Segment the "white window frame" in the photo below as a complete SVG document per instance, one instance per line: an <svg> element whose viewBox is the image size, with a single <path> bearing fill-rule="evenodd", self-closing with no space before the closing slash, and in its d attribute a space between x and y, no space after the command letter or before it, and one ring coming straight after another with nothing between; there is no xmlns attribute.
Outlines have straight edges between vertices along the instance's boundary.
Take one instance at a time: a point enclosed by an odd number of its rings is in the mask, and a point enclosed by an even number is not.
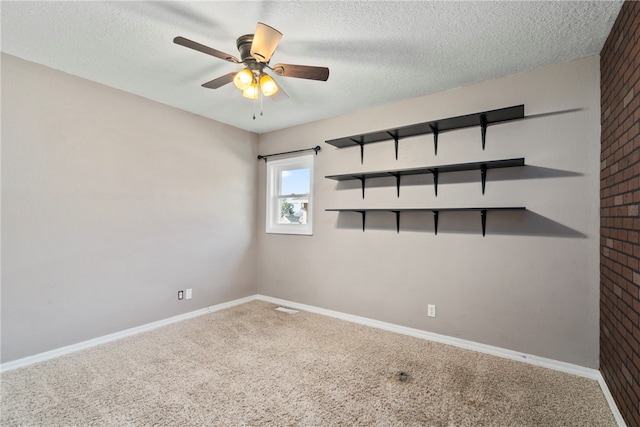
<svg viewBox="0 0 640 427"><path fill-rule="evenodd" d="M266 216L266 233L308 235L312 235L313 211L314 207L313 198L314 154L310 154L277 160L271 160L267 162ZM283 197L291 197L291 195L283 195L279 194L282 172L288 170L301 169L308 168L310 172L310 178L308 198L307 220L307 224L279 224L280 208L279 199Z"/></svg>

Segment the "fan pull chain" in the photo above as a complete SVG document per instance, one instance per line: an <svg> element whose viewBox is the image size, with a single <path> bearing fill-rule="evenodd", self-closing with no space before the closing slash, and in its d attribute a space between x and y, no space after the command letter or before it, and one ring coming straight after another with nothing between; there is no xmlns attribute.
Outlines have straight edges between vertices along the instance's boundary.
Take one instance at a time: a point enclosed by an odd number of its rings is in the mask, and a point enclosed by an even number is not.
<svg viewBox="0 0 640 427"><path fill-rule="evenodd" d="M261 90L261 89L259 85L259 89L260 107L260 116L263 116L263 101L264 97Z"/></svg>
<svg viewBox="0 0 640 427"><path fill-rule="evenodd" d="M253 120L257 119L256 118L256 109L257 99L255 99L252 104L253 104Z"/></svg>
<svg viewBox="0 0 640 427"><path fill-rule="evenodd" d="M257 119L256 118L256 109L259 98L260 108L260 116L263 116L263 101L264 97L262 93L261 87L259 79L256 78L257 86L257 93L258 97L254 99L253 106L253 120Z"/></svg>

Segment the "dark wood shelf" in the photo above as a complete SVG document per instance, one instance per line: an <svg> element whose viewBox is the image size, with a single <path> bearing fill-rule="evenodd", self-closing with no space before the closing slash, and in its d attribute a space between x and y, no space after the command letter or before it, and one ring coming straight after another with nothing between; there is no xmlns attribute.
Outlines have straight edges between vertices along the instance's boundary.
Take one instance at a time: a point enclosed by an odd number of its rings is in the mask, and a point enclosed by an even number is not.
<svg viewBox="0 0 640 427"><path fill-rule="evenodd" d="M486 138L486 131L488 126L524 118L524 104L515 106L416 124L402 127L383 130L325 141L325 142L338 148L344 148L352 146L360 146L361 164L363 161L365 145L378 142L393 140L395 144L395 155L398 159L398 145L399 139L428 134L433 134L435 155L437 155L438 141L438 135L443 132L472 127L479 126L481 130L482 149L485 150ZM453 164L406 169L400 169L358 173L351 173L325 176L325 178L340 181L357 180L361 181L363 199L365 194L365 183L367 179L380 178L392 176L396 178L397 193L399 198L401 176L432 174L434 178L434 190L437 197L438 177L440 173L454 172L472 170L481 170L482 193L485 194L486 176L488 169L525 166L525 158L509 159ZM465 208L358 208L324 209L328 212L353 212L361 214L362 220L362 228L364 233L367 213L386 212L396 214L396 229L399 234L400 227L400 218L402 213L413 212L432 212L434 220L434 229L436 236L438 231L438 221L440 212L454 212L467 211L480 212L482 229L482 236L486 235L486 221L487 213L491 211L526 211L526 207L469 207Z"/></svg>
<svg viewBox="0 0 640 427"><path fill-rule="evenodd" d="M325 178L339 181L360 180L362 185L362 194L363 200L365 195L365 181L368 179L389 177L392 176L396 178L397 195L399 198L401 176L433 174L435 195L437 196L438 180L439 173L455 172L473 170L481 170L481 175L482 195L485 191L487 170L490 169L525 166L525 158L514 158L512 159L495 160L487 161L422 167L418 168L389 170L360 173L353 173L325 176Z"/></svg>
<svg viewBox="0 0 640 427"><path fill-rule="evenodd" d="M486 230L486 216L489 211L525 211L526 207L468 207L466 208L369 208L361 209L357 208L337 209L324 209L328 212L353 212L360 213L362 217L362 223L363 233L365 229L366 214L369 212L385 212L394 213L396 216L396 221L397 231L399 234L400 226L400 215L404 212L432 212L434 220L434 230L437 236L439 212L472 211L476 211L481 213L482 236L485 236Z"/></svg>
<svg viewBox="0 0 640 427"><path fill-rule="evenodd" d="M398 141L403 138L429 134L434 134L434 149L437 156L438 138L439 133L476 126L480 126L481 132L482 149L484 150L486 139L486 128L491 125L516 120L524 117L524 104L505 108L480 112L472 114L448 118L383 130L324 141L338 148L343 148L353 146L361 146L361 163L363 162L364 152L364 145L391 140L395 141L395 150L396 160L398 157Z"/></svg>

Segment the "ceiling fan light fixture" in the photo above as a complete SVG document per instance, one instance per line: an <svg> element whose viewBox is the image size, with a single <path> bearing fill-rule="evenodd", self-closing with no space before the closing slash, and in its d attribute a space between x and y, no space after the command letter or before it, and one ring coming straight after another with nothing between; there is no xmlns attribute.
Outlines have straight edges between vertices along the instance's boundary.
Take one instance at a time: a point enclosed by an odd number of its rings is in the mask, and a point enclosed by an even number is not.
<svg viewBox="0 0 640 427"><path fill-rule="evenodd" d="M251 87L253 83L254 79L253 73L248 68L244 68L235 75L233 81L236 87L241 90L244 91Z"/></svg>
<svg viewBox="0 0 640 427"><path fill-rule="evenodd" d="M242 92L243 96L247 98L255 100L258 99L259 93L258 83L253 83L246 89Z"/></svg>
<svg viewBox="0 0 640 427"><path fill-rule="evenodd" d="M325 81L329 78L329 69L325 67L279 63L271 67L269 64L272 56L282 36L281 32L261 22L258 22L254 34L246 34L239 37L236 41L236 46L240 54L239 58L180 36L174 38L174 43L235 64L243 64L243 68L237 72L233 71L200 85L208 89L217 89L232 82L242 93L245 98L259 101L262 109L262 100L266 97L276 101L290 98L283 88L279 86L271 75L266 75L265 69L268 69L280 77L289 77L312 80ZM255 103L254 101L254 119L255 117Z"/></svg>
<svg viewBox="0 0 640 427"><path fill-rule="evenodd" d="M267 74L263 74L259 80L259 84L263 95L267 97L274 95L279 89L273 78Z"/></svg>

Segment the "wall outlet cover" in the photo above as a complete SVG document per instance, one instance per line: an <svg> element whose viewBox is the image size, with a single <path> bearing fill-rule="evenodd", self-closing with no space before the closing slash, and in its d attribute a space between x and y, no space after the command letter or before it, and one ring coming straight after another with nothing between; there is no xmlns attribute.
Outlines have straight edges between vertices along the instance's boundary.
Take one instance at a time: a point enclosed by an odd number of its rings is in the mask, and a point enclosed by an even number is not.
<svg viewBox="0 0 640 427"><path fill-rule="evenodd" d="M429 317L436 317L436 306L432 304L429 304L428 307L428 313L427 313Z"/></svg>

